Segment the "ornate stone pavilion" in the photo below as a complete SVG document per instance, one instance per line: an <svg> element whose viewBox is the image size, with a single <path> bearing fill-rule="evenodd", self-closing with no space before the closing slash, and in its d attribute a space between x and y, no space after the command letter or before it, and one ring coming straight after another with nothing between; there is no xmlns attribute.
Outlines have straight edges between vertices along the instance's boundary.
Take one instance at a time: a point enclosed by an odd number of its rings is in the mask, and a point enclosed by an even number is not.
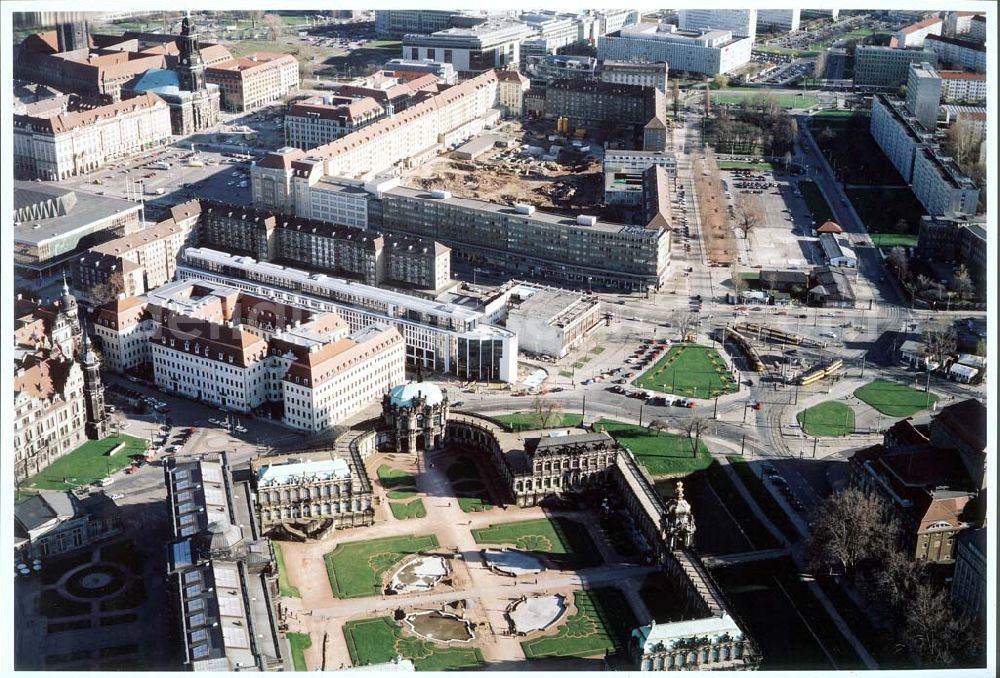
<svg viewBox="0 0 1000 678"><path fill-rule="evenodd" d="M384 449L400 452L415 452L421 449L435 449L443 443L449 414L449 401L446 393L432 383L412 382L394 387L390 392L383 397L383 424L385 431Z"/></svg>

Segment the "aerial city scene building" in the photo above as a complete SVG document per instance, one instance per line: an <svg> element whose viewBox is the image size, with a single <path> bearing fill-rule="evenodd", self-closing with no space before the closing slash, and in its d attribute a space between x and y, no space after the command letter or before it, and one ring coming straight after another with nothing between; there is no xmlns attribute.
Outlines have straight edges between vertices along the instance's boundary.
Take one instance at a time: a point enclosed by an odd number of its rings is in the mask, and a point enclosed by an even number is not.
<svg viewBox="0 0 1000 678"><path fill-rule="evenodd" d="M305 9L277 2L274 9L115 9L6 2L2 10L12 74L2 112L12 124L2 201L7 211L14 394L7 434L13 550L11 671L940 671L949 675L996 676L991 553L995 440L988 425L996 353L988 339L996 164L990 118L997 11L990 1L913 9L653 8Z"/></svg>

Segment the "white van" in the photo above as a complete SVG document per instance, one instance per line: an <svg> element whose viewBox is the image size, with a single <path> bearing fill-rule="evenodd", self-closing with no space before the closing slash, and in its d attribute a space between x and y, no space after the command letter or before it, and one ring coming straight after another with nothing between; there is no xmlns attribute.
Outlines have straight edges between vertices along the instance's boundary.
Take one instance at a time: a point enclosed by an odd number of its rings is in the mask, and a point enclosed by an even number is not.
<svg viewBox="0 0 1000 678"><path fill-rule="evenodd" d="M98 481L98 485L102 487L106 487L114 482L114 478L109 476L103 478Z"/></svg>

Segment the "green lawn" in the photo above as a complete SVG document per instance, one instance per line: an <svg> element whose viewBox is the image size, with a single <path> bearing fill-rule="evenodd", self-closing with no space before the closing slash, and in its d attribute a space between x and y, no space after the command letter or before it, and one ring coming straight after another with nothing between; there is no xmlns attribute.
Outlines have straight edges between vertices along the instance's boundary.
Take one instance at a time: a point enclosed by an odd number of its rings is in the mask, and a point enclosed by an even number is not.
<svg viewBox="0 0 1000 678"><path fill-rule="evenodd" d="M450 465L447 471L447 475L451 483L454 494L458 499L461 510L466 513L485 511L494 508L489 496L487 488L478 466L472 460L464 460Z"/></svg>
<svg viewBox="0 0 1000 678"><path fill-rule="evenodd" d="M434 535L393 537L340 544L331 552L324 555L328 575L334 595L339 598L350 598L377 595L382 589L382 575L409 555L438 548L438 541Z"/></svg>
<svg viewBox="0 0 1000 678"><path fill-rule="evenodd" d="M521 643L526 657L530 659L557 657L587 657L621 653L626 649L631 631L639 624L627 601L617 588L600 588L589 590L582 590L574 593L576 612L560 626L556 635L532 639Z"/></svg>
<svg viewBox="0 0 1000 678"><path fill-rule="evenodd" d="M294 668L295 671L306 671L307 667L304 654L305 650L311 647L311 636L307 633L289 632L285 634L290 643Z"/></svg>
<svg viewBox="0 0 1000 678"><path fill-rule="evenodd" d="M461 647L445 647L410 636L404 637L401 628L387 616L348 622L342 626L352 665L356 667L391 662L399 656L412 660L419 671L437 671L474 668L484 663L479 648Z"/></svg>
<svg viewBox="0 0 1000 678"><path fill-rule="evenodd" d="M797 419L807 435L828 437L848 435L854 432L855 420L855 414L852 408L838 401L827 401L818 404L797 414Z"/></svg>
<svg viewBox="0 0 1000 678"><path fill-rule="evenodd" d="M802 195L811 213L817 227L826 221L833 219L833 214L825 197L815 183L811 181L801 181L798 185Z"/></svg>
<svg viewBox="0 0 1000 678"><path fill-rule="evenodd" d="M295 587L290 585L287 578L287 571L283 557L281 544L272 540L278 571L278 582L279 594L284 597L301 597L299 590Z"/></svg>
<svg viewBox="0 0 1000 678"><path fill-rule="evenodd" d="M814 96L808 95L780 94L774 94L767 90L752 90L745 94L736 94L715 92L712 96L713 103L734 105L744 103L750 104L759 96L776 99L779 107L787 109L803 109L810 108L818 104L818 99Z"/></svg>
<svg viewBox="0 0 1000 678"><path fill-rule="evenodd" d="M421 518L426 517L426 509L421 499L415 499L408 502L389 502L390 509L394 517L401 520L415 518Z"/></svg>
<svg viewBox="0 0 1000 678"><path fill-rule="evenodd" d="M738 387L725 361L715 349L704 346L688 344L673 345L666 354L632 383L639 387L689 397L712 398L716 396L737 391Z"/></svg>
<svg viewBox="0 0 1000 678"><path fill-rule="evenodd" d="M508 544L524 551L544 554L555 563L564 569L581 569L602 564L603 560L585 527L581 523L560 517L490 525L489 527L471 530L476 543L501 545Z"/></svg>
<svg viewBox="0 0 1000 678"><path fill-rule="evenodd" d="M603 430L613 436L619 444L631 451L638 463L644 466L653 477L666 476L685 475L707 467L711 461L711 455L703 440L699 444L697 455L693 455L690 440L685 434L657 433L636 425L602 419L594 423L594 430Z"/></svg>
<svg viewBox="0 0 1000 678"><path fill-rule="evenodd" d="M937 395L897 383L884 380L876 380L854 391L854 395L858 398L883 414L893 417L908 417L928 407L939 399Z"/></svg>
<svg viewBox="0 0 1000 678"><path fill-rule="evenodd" d="M514 431L536 430L543 428L543 422L536 412L519 412L512 414L492 416L491 418L509 427ZM556 413L546 428L576 427L582 424L582 415L574 413Z"/></svg>
<svg viewBox="0 0 1000 678"><path fill-rule="evenodd" d="M416 480L414 476L404 471L392 468L383 464L377 470L377 474L382 485L387 491L387 495L389 499L409 499L416 496Z"/></svg>
<svg viewBox="0 0 1000 678"><path fill-rule="evenodd" d="M149 441L126 435L120 437L112 436L99 441L95 440L87 441L75 450L58 459L41 472L21 484L25 490L68 490L78 486L90 485L99 479L115 473L130 465L132 456L145 454ZM107 453L121 443L125 446L111 457Z"/></svg>
<svg viewBox="0 0 1000 678"><path fill-rule="evenodd" d="M861 219L872 232L902 233L912 236L915 243L920 220L925 213L925 209L909 188L903 187L872 189L844 189ZM898 226L901 220L906 222L906 227L901 230Z"/></svg>
<svg viewBox="0 0 1000 678"><path fill-rule="evenodd" d="M720 170L727 170L744 169L762 172L771 171L776 167L769 162L751 162L729 161L719 161L718 166Z"/></svg>
<svg viewBox="0 0 1000 678"><path fill-rule="evenodd" d="M918 237L915 235L907 235L891 233L871 233L870 236L873 242L876 247L894 247L898 246L909 247L917 247Z"/></svg>

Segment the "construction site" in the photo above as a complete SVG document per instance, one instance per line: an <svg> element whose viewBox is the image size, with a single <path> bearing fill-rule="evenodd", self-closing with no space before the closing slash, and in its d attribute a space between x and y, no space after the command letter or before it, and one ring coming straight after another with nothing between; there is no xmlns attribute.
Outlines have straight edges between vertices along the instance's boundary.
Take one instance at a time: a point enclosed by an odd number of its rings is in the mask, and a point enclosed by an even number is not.
<svg viewBox="0 0 1000 678"><path fill-rule="evenodd" d="M585 210L607 220L619 215L615 207L603 207L602 149L584 139L553 133L551 124L510 121L443 155L412 169L402 177L403 185L423 190L446 190L458 197L472 198L500 204L526 204L548 211L575 215Z"/></svg>

